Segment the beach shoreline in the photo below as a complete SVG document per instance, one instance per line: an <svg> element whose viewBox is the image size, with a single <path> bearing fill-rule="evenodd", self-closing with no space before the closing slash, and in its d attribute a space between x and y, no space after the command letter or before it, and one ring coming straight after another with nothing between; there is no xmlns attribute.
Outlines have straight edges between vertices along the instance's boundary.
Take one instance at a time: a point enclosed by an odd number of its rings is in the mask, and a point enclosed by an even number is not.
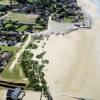
<svg viewBox="0 0 100 100"><path fill-rule="evenodd" d="M83 9L92 17L95 22L92 28L92 29L87 30L84 29L78 30L69 34L65 36L50 36L50 39L45 43L47 44L45 48L44 49L47 53L46 58L49 59L50 63L47 66L44 71L46 75L45 78L49 87L49 89L52 95L54 100L65 100L70 97L70 95L81 97L91 98L95 100L99 100L100 97L97 92L98 91L97 88L95 81L97 82L96 78L96 71L95 66L97 66L96 63L96 54L95 47L97 42L98 45L96 38L98 34L94 34L99 32L99 19L94 19L97 18L96 6L89 0L87 0L88 4L89 2L88 7L86 2L82 0L78 0L79 5L81 5L82 9ZM76 100L75 98L71 98L67 100Z"/></svg>

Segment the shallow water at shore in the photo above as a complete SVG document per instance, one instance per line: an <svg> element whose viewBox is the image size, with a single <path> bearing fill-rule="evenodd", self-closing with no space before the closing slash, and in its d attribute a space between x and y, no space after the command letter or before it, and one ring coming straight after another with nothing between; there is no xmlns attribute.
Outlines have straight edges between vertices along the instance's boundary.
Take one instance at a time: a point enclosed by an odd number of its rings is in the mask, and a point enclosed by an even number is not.
<svg viewBox="0 0 100 100"><path fill-rule="evenodd" d="M96 6L97 7L97 11L100 17L100 0L91 0Z"/></svg>

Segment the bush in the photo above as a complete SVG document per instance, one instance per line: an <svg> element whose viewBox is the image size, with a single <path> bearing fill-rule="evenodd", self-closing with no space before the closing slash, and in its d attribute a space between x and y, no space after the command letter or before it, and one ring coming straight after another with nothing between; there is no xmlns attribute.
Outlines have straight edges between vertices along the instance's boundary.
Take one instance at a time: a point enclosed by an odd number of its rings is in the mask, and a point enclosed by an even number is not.
<svg viewBox="0 0 100 100"><path fill-rule="evenodd" d="M42 84L46 85L46 80L45 82L44 78L42 78Z"/></svg>
<svg viewBox="0 0 100 100"><path fill-rule="evenodd" d="M37 49L38 47L38 45L34 44L31 42L27 47L27 49Z"/></svg>
<svg viewBox="0 0 100 100"><path fill-rule="evenodd" d="M33 44L32 47L32 49L37 49L39 47L35 44Z"/></svg>
<svg viewBox="0 0 100 100"><path fill-rule="evenodd" d="M43 91L44 91L44 95L47 96L48 94L48 90L47 92L48 89L46 85L42 85Z"/></svg>
<svg viewBox="0 0 100 100"><path fill-rule="evenodd" d="M31 49L32 47L32 43L30 43L27 47L27 49Z"/></svg>
<svg viewBox="0 0 100 100"><path fill-rule="evenodd" d="M36 70L37 70L38 65L39 67L39 62L37 61L33 61L33 69Z"/></svg>
<svg viewBox="0 0 100 100"><path fill-rule="evenodd" d="M33 89L36 91L40 91L41 92L42 91L42 87L38 84L33 84Z"/></svg>
<svg viewBox="0 0 100 100"><path fill-rule="evenodd" d="M27 50L25 50L22 56L22 60L29 59L31 59L34 55L34 54Z"/></svg>
<svg viewBox="0 0 100 100"><path fill-rule="evenodd" d="M43 65L44 64L48 64L49 62L49 60L42 60Z"/></svg>
<svg viewBox="0 0 100 100"><path fill-rule="evenodd" d="M36 58L41 59L42 59L42 56L41 55L37 55Z"/></svg>
<svg viewBox="0 0 100 100"><path fill-rule="evenodd" d="M36 60L34 60L30 59L34 56L33 55L30 51L26 50L26 52L25 50L22 56L22 59L21 64L24 72L29 81L29 83L27 88L35 91L41 92L43 90L45 96L47 96L47 92L48 94L47 89L46 82L44 78L44 74L45 75L42 71L43 67L45 67L45 65L43 64L38 64L40 63ZM42 52L41 54L36 56L38 58L42 58L43 56L46 52ZM43 62L48 63L50 62L47 60L43 60ZM42 85L41 87L39 77L41 79L41 83Z"/></svg>
<svg viewBox="0 0 100 100"><path fill-rule="evenodd" d="M31 54L30 51L26 50L26 52L25 50L22 56L21 65L25 74L26 77L28 77L29 71L32 67L32 65L33 61L31 59L33 56L32 52Z"/></svg>
<svg viewBox="0 0 100 100"><path fill-rule="evenodd" d="M40 43L39 39L38 41L35 42Z"/></svg>
<svg viewBox="0 0 100 100"><path fill-rule="evenodd" d="M46 66L42 64L43 65L39 65L39 70L43 71L41 70Z"/></svg>

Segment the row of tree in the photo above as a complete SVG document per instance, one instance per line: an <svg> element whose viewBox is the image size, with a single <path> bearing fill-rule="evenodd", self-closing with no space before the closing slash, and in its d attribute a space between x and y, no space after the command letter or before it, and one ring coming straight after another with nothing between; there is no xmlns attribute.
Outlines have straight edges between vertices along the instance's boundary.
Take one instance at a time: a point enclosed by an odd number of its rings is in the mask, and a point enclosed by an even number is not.
<svg viewBox="0 0 100 100"><path fill-rule="evenodd" d="M46 82L44 78L45 74L44 76L43 68L46 66L44 65L49 63L49 62L48 60L44 60L43 57L44 56L46 52L43 52L38 55L35 56L34 54L30 52L29 49L37 49L37 41L40 41L42 37L40 36L41 37L37 37L34 39L34 43L31 42L27 48L28 50L24 51L23 55L22 56L21 65L25 74L25 75L28 79L29 80L29 84L28 84L27 88L32 90L34 91L43 92L43 93L46 97L48 94L48 90ZM35 57L35 60L32 59Z"/></svg>

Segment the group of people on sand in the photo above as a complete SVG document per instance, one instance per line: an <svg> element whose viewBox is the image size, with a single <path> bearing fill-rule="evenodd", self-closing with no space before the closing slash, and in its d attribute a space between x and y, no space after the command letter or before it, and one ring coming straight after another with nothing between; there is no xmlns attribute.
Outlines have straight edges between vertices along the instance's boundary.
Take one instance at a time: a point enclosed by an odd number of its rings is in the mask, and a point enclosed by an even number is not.
<svg viewBox="0 0 100 100"><path fill-rule="evenodd" d="M42 35L47 39L45 40L49 40L50 36L50 35L54 35L58 36L59 35L63 35L63 36L67 35L66 31L65 33L58 33L60 32L56 33L52 32L49 34Z"/></svg>
<svg viewBox="0 0 100 100"><path fill-rule="evenodd" d="M68 34L66 32L64 33L59 33L61 32L56 33L52 32L49 34L45 34L43 35L42 33L43 39L44 41L44 38L47 42L48 41L51 35L56 35L56 36L60 35L64 36ZM45 41L42 45L42 47L43 49L46 45Z"/></svg>
<svg viewBox="0 0 100 100"><path fill-rule="evenodd" d="M53 32L49 34L60 35L67 35L67 32L63 33L58 33L60 32L56 33Z"/></svg>

